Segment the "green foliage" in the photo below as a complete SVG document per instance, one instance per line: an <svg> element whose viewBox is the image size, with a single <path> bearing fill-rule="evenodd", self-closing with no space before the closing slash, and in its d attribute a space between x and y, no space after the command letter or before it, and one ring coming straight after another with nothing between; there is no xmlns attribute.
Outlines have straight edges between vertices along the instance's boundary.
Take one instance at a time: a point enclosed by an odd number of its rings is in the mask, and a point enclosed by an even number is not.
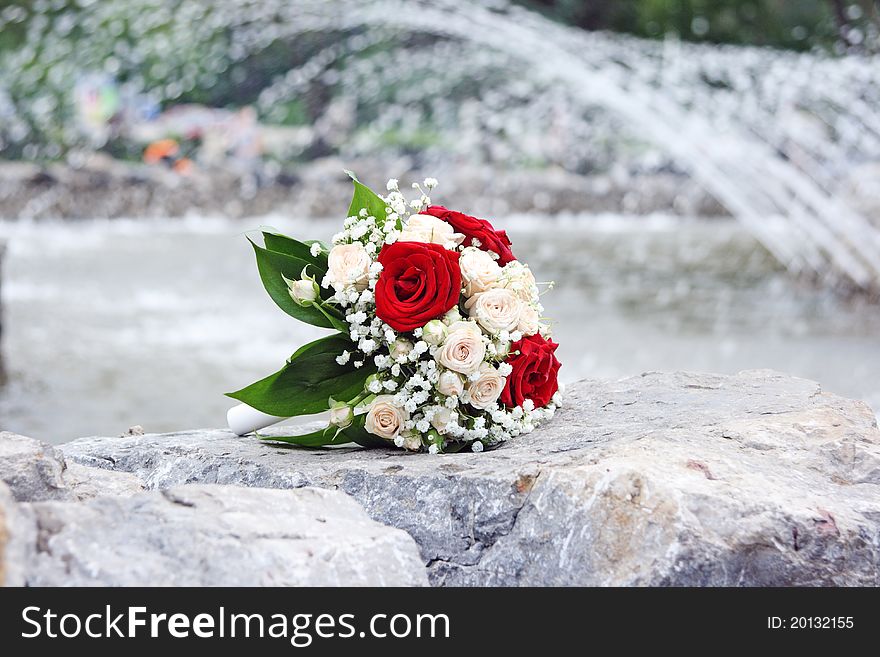
<svg viewBox="0 0 880 657"><path fill-rule="evenodd" d="M332 425L307 434L300 435L282 436L258 435L262 440L286 443L300 447L317 447L346 444L353 442L364 447L389 447L390 443L368 432L365 427L366 415L356 415L351 425L343 430Z"/></svg>
<svg viewBox="0 0 880 657"><path fill-rule="evenodd" d="M628 33L646 37L661 37L672 33L686 40L751 45L762 45L799 50L821 47L830 48L839 42L844 27L863 27L869 23L877 25L880 20L880 9L872 4L872 0L801 0L793 1L771 0L594 0L587 2L576 0L518 0L523 4L564 22L593 30L602 29ZM853 6L857 7L855 13L849 9Z"/></svg>
<svg viewBox="0 0 880 657"><path fill-rule="evenodd" d="M299 279L303 273L314 277L320 282L327 270L326 254L314 259L308 252L308 247L304 242L295 247L296 240L278 235L273 235L267 245L272 244L276 248L284 248L290 250L306 249L305 257L263 248L250 240L255 252L259 274L265 289L276 304L285 312L295 318L306 323L323 328L331 328L342 331L348 330L339 311L326 305L322 307L317 304L301 305L291 298L286 281ZM322 301L326 301L330 295L329 291L321 288Z"/></svg>
<svg viewBox="0 0 880 657"><path fill-rule="evenodd" d="M351 171L345 172L350 176L354 184L354 194L348 210L348 216L354 216L358 214L361 209L366 209L369 214L374 217L380 222L384 221L386 214L386 203L374 192L368 187L362 184Z"/></svg>
<svg viewBox="0 0 880 657"><path fill-rule="evenodd" d="M340 333L317 340L298 349L281 370L240 390L226 395L265 413L281 417L291 417L318 413L330 409L330 396L339 401L348 401L354 399L362 392L367 378L376 372L375 366L369 360L357 369L352 361L340 366L336 359L343 351L353 349L348 336Z"/></svg>

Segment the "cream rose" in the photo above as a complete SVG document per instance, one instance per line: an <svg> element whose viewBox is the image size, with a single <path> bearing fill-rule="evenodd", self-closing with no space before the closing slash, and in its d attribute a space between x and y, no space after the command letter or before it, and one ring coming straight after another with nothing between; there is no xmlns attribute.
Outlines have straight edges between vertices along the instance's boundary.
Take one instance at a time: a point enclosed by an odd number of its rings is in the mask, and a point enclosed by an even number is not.
<svg viewBox="0 0 880 657"><path fill-rule="evenodd" d="M431 420L432 426L436 429L439 434L446 434L446 427L449 422L458 418L458 415L450 409L443 406L439 406L434 409L434 414Z"/></svg>
<svg viewBox="0 0 880 657"><path fill-rule="evenodd" d="M495 288L475 295L466 301L465 306L471 318L475 319L487 332L494 334L504 330L511 331L516 330L524 303L513 291L503 288Z"/></svg>
<svg viewBox="0 0 880 657"><path fill-rule="evenodd" d="M497 286L503 270L487 252L469 246L463 250L459 259L459 264L465 296L470 297L477 293L486 291Z"/></svg>
<svg viewBox="0 0 880 657"><path fill-rule="evenodd" d="M403 446L406 450L413 451L418 451L422 448L422 443L421 436L417 433L413 432L403 436Z"/></svg>
<svg viewBox="0 0 880 657"><path fill-rule="evenodd" d="M465 236L455 232L453 227L448 223L430 215L417 214L409 218L397 241L406 241L432 243L439 244L448 249L455 249L463 240Z"/></svg>
<svg viewBox="0 0 880 657"><path fill-rule="evenodd" d="M412 350L414 346L411 341L401 338L397 338L390 347L390 356L396 360L401 358L405 358Z"/></svg>
<svg viewBox="0 0 880 657"><path fill-rule="evenodd" d="M319 290L317 285L312 279L289 280L285 278L288 288L289 295L297 304L301 305L308 304L315 301L319 295Z"/></svg>
<svg viewBox="0 0 880 657"><path fill-rule="evenodd" d="M440 375L436 385L437 390L442 394L448 396L460 396L464 389L464 385L461 375L456 372L446 370Z"/></svg>
<svg viewBox="0 0 880 657"><path fill-rule="evenodd" d="M519 298L526 302L536 301L538 296L537 285L534 276L529 268L518 261L512 261L505 266L502 271L499 282L499 286L510 290L516 294Z"/></svg>
<svg viewBox="0 0 880 657"><path fill-rule="evenodd" d="M409 418L409 414L406 410L393 405L393 395L379 395L372 402L366 416L365 427L368 432L388 440L394 440L400 432L405 421Z"/></svg>
<svg viewBox="0 0 880 657"><path fill-rule="evenodd" d="M447 327L439 320L434 319L426 323L422 330L422 340L431 345L439 346L444 340L447 334Z"/></svg>
<svg viewBox="0 0 880 657"><path fill-rule="evenodd" d="M536 309L530 305L524 304L519 319L517 330L521 332L524 336L529 336L537 334L540 329L540 318Z"/></svg>
<svg viewBox="0 0 880 657"><path fill-rule="evenodd" d="M343 429L349 427L352 423L354 418L353 409L349 406L345 404L339 404L331 408L329 422L332 425Z"/></svg>
<svg viewBox="0 0 880 657"><path fill-rule="evenodd" d="M486 409L496 403L502 392L506 383L505 378L501 376L496 368L486 362L480 366L478 378L470 382L467 387L470 398L470 404L476 408L481 409Z"/></svg>
<svg viewBox="0 0 880 657"><path fill-rule="evenodd" d="M484 358L486 349L482 339L482 335L478 326L472 322L459 321L450 326L448 335L435 356L438 363L447 369L464 374L469 374L476 371Z"/></svg>
<svg viewBox="0 0 880 657"><path fill-rule="evenodd" d="M363 245L358 242L350 244L335 245L330 251L328 257L328 278L334 289L338 291L352 287L360 292L368 286L368 272L372 261Z"/></svg>

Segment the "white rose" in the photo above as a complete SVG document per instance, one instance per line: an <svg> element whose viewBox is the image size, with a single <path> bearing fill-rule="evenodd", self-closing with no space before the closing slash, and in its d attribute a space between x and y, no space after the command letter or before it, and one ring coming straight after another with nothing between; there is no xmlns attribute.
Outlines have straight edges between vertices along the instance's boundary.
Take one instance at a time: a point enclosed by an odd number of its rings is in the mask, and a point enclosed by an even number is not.
<svg viewBox="0 0 880 657"><path fill-rule="evenodd" d="M328 278L332 286L338 291L353 287L359 291L366 289L368 282L368 273L372 260L363 245L358 242L350 244L343 244L334 246L328 256Z"/></svg>
<svg viewBox="0 0 880 657"><path fill-rule="evenodd" d="M511 342L509 341L500 341L495 343L496 349L496 355L500 358L506 358L510 352Z"/></svg>
<svg viewBox="0 0 880 657"><path fill-rule="evenodd" d="M368 432L388 440L393 440L399 433L405 421L409 418L409 414L406 410L393 405L393 395L379 395L372 402L366 416L365 427Z"/></svg>
<svg viewBox="0 0 880 657"><path fill-rule="evenodd" d="M413 451L419 451L422 446L422 440L420 434L416 433L408 433L404 438L403 446L406 450Z"/></svg>
<svg viewBox="0 0 880 657"><path fill-rule="evenodd" d="M390 347L390 356L396 360L401 357L407 356L413 350L413 344L409 341L398 337Z"/></svg>
<svg viewBox="0 0 880 657"><path fill-rule="evenodd" d="M439 407L435 407L435 412L431 421L432 426L441 434L446 434L446 425L452 420L457 419L458 415L448 408L441 406Z"/></svg>
<svg viewBox="0 0 880 657"><path fill-rule="evenodd" d="M536 281L530 269L518 261L511 261L503 268L499 283L499 286L510 290L516 294L519 298L528 303L537 300L538 294Z"/></svg>
<svg viewBox="0 0 880 657"><path fill-rule="evenodd" d="M461 321L462 317L460 313L457 305L451 309L444 314L442 321L445 325L450 326L455 323Z"/></svg>
<svg viewBox="0 0 880 657"><path fill-rule="evenodd" d="M523 304L522 300L511 290L502 288L495 288L475 295L466 301L465 306L471 316L488 332L494 334L503 331L511 331L515 330L519 322Z"/></svg>
<svg viewBox="0 0 880 657"><path fill-rule="evenodd" d="M455 372L446 370L440 375L436 387L441 394L449 396L460 396L464 389L464 384L461 375Z"/></svg>
<svg viewBox="0 0 880 657"><path fill-rule="evenodd" d="M465 236L455 232L452 226L448 223L430 215L417 214L410 217L397 241L405 241L431 243L439 244L448 249L455 249L463 240Z"/></svg>
<svg viewBox="0 0 880 657"><path fill-rule="evenodd" d="M524 336L529 336L534 335L540 331L540 318L537 311L531 305L523 304L523 306L516 329L521 332Z"/></svg>
<svg viewBox="0 0 880 657"><path fill-rule="evenodd" d="M486 291L497 286L503 270L487 252L469 246L463 250L459 259L459 263L465 296L470 297L477 293Z"/></svg>
<svg viewBox="0 0 880 657"><path fill-rule="evenodd" d="M422 339L427 343L431 345L441 345L447 334L447 327L439 320L431 320L425 324L422 330Z"/></svg>
<svg viewBox="0 0 880 657"><path fill-rule="evenodd" d="M435 357L439 364L447 369L464 374L475 372L484 358L486 349L482 339L482 335L478 326L472 322L459 321L450 326L446 340L437 352Z"/></svg>
<svg viewBox="0 0 880 657"><path fill-rule="evenodd" d="M480 366L479 373L479 377L468 383L468 389L470 396L470 404L476 408L481 409L486 409L497 401L503 390L506 382L505 378L501 376L497 369L488 363L484 363Z"/></svg>
<svg viewBox="0 0 880 657"><path fill-rule="evenodd" d="M308 302L314 302L318 297L319 290L316 283L310 279L301 279L293 281L285 279L290 297L298 304L302 305Z"/></svg>
<svg viewBox="0 0 880 657"><path fill-rule="evenodd" d="M352 408L347 405L343 404L334 407L330 409L330 417L329 421L331 425L341 428L347 428L352 424L354 416Z"/></svg>

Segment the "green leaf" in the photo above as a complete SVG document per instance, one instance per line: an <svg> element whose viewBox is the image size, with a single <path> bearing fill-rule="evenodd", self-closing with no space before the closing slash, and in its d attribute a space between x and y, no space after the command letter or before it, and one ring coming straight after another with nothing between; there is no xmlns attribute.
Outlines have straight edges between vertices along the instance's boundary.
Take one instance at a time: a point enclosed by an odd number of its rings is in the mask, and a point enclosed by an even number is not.
<svg viewBox="0 0 880 657"><path fill-rule="evenodd" d="M322 245L322 250L317 257L311 254L311 245L319 242L312 240L303 242L281 234L263 231L265 246L267 250L292 256L311 265L309 273L315 276L319 283L328 269L327 249Z"/></svg>
<svg viewBox="0 0 880 657"><path fill-rule="evenodd" d="M265 249L250 240L255 251L259 274L265 288L275 303L286 313L299 320L312 325L324 328L332 328L342 331L348 331L348 327L336 310L324 310L313 305L305 306L296 303L290 296L285 278L293 280L300 278L304 269L309 273L310 263L294 256ZM325 292L329 297L329 291L322 289L322 299ZM335 317L337 321L332 321L331 316Z"/></svg>
<svg viewBox="0 0 880 657"><path fill-rule="evenodd" d="M390 447L391 443L366 431L365 426L366 415L362 414L354 417L352 424L344 429L338 429L332 425L308 434L288 436L257 435L262 439L268 441L277 441L303 447L317 447L346 444L352 442L365 447Z"/></svg>
<svg viewBox="0 0 880 657"><path fill-rule="evenodd" d="M281 417L291 417L317 413L330 409L329 397L339 400L351 400L362 392L367 378L377 371L372 361L366 361L362 367L356 369L351 361L345 365L338 364L336 358L345 350L352 350L352 345L347 335L336 334L309 343L298 350L281 370L240 390L227 395L265 413Z"/></svg>
<svg viewBox="0 0 880 657"><path fill-rule="evenodd" d="M352 442L351 438L348 438L343 431L338 430L335 426L328 426L310 433L297 435L283 436L256 434L261 440L287 443L301 447L320 447L330 445L346 444Z"/></svg>
<svg viewBox="0 0 880 657"><path fill-rule="evenodd" d="M383 223L387 215L386 210L387 204L374 192L368 187L362 184L351 171L345 171L351 178L354 184L354 192L347 216L351 217L359 214L361 209L366 209L370 215L376 218L378 222Z"/></svg>

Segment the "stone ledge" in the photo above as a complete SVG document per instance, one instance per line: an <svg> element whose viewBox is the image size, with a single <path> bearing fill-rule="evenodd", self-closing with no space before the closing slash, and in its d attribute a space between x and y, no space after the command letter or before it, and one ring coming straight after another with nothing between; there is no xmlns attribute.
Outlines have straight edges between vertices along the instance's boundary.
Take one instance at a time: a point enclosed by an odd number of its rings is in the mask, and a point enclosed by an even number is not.
<svg viewBox="0 0 880 657"><path fill-rule="evenodd" d="M307 450L278 447L217 429L123 438L84 438L60 447L69 461L137 475L149 489L200 482L274 488L313 486L339 489L353 496L376 521L407 531L416 540L434 585L880 585L880 437L873 412L864 404L823 392L818 384L769 371L750 371L731 376L690 373L651 373L615 382L585 381L569 387L566 405L547 426L491 452L433 457L354 448Z"/></svg>
<svg viewBox="0 0 880 657"><path fill-rule="evenodd" d="M341 492L310 488L294 490L249 489L230 486L192 485L120 497L105 496L81 502L59 501L13 503L7 488L0 481L0 584L39 586L423 586L429 583L415 543L405 532L372 522L357 503Z"/></svg>

